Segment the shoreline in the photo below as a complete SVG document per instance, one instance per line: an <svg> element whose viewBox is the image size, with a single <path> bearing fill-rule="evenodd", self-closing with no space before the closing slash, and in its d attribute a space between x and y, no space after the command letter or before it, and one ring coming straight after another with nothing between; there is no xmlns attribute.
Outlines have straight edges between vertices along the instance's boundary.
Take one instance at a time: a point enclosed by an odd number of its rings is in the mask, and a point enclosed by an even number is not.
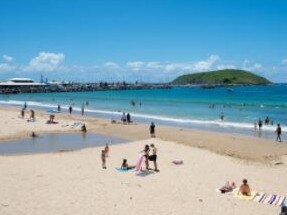
<svg viewBox="0 0 287 215"><path fill-rule="evenodd" d="M231 121L209 120L186 119L180 118L176 118L156 115L152 115L141 113L135 113L131 112L132 118L140 124L148 125L152 121L161 126L171 127L194 130L211 132L251 137L260 137L258 138L273 140L274 138L274 132L276 129L276 125L264 125L262 130L257 129L259 128L254 129L254 123L238 122ZM88 113L89 117L95 118L103 120L118 119L122 116L122 111L118 110L118 111L103 110L85 108L85 113ZM48 109L57 109L57 105L53 104L46 104L39 102L31 102L28 107L44 112ZM0 101L0 108L10 107L15 108L22 108L24 102L8 103L4 103ZM81 107L75 106L72 111L77 114L75 115L80 115L81 111ZM62 108L64 114L68 115L68 105L64 105L60 108ZM280 125L284 128L286 127L285 123Z"/></svg>
<svg viewBox="0 0 287 215"><path fill-rule="evenodd" d="M271 140L248 136L205 131L164 126L156 126L156 137L162 140L169 141L198 148L202 148L212 152L226 156L238 158L247 161L259 162L268 164L281 161L280 160L282 156L287 155L287 145L283 143L278 143ZM84 115L84 116L75 114L71 115L64 113L57 114L55 120L60 122L56 125L48 125L44 123L48 119L49 113L37 110L36 113L36 120L39 120L39 126L34 126L22 120L17 118L19 113L19 109L12 107L7 108L1 107L0 111L2 115L9 115L10 119L3 119L2 124L8 128L7 130L8 134L5 134L5 130L0 133L0 140L19 139L26 137L35 129L35 132L42 133L47 133L51 132L55 133L64 132L80 132L79 129L69 126L62 127L62 125L70 125L76 121L85 122L87 126L88 132L90 132L123 138L132 141L137 141L149 139L148 125L138 123L128 125L118 124L114 124L107 120L92 117ZM15 128L15 123L12 122L16 119L23 125L18 124ZM11 126L15 130L11 132Z"/></svg>

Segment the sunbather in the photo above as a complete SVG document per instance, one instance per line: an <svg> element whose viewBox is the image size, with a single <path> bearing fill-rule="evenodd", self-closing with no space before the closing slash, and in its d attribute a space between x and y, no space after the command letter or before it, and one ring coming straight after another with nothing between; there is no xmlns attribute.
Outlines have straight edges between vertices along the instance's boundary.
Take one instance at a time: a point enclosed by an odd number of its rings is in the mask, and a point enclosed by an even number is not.
<svg viewBox="0 0 287 215"><path fill-rule="evenodd" d="M235 183L230 181L227 181L225 185L221 188L219 190L222 192L220 193L232 192L236 187Z"/></svg>
<svg viewBox="0 0 287 215"><path fill-rule="evenodd" d="M247 179L243 179L243 184L240 186L239 193L243 194L241 195L250 196L251 194L251 190L248 184L248 183Z"/></svg>

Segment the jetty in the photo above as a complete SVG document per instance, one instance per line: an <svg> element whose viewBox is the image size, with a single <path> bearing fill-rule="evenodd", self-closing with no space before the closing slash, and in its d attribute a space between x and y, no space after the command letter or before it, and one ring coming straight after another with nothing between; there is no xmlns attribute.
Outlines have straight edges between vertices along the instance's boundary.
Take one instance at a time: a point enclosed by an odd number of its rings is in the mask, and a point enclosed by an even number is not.
<svg viewBox="0 0 287 215"><path fill-rule="evenodd" d="M110 82L112 83L104 82L78 83L76 82L64 82L66 81L58 82L54 81L50 82L46 81L47 82L36 82L31 79L25 78L14 78L7 81L0 82L0 94L6 94L29 93L41 93L64 92L73 92L96 91L119 90L130 90L153 89L167 89L172 87L169 83L137 83L139 82L132 83L124 82L126 81L120 82Z"/></svg>

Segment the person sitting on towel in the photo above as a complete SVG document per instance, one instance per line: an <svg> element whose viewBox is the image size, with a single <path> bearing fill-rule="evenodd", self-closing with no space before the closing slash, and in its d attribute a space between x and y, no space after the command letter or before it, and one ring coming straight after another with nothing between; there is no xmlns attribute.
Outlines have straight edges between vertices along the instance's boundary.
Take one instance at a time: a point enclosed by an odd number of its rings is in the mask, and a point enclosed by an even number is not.
<svg viewBox="0 0 287 215"><path fill-rule="evenodd" d="M127 170L135 168L135 166L129 166L127 162L127 159L123 159L123 164L122 162L121 168Z"/></svg>
<svg viewBox="0 0 287 215"><path fill-rule="evenodd" d="M243 183L240 187L239 191L242 195L249 196L251 195L251 190L248 184L248 183L247 179L243 179Z"/></svg>

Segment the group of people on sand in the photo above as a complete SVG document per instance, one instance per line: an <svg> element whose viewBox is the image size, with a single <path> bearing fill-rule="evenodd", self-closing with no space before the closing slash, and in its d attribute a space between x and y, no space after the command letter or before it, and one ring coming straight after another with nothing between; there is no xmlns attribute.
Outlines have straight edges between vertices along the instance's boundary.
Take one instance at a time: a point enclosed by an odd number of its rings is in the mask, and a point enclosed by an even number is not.
<svg viewBox="0 0 287 215"><path fill-rule="evenodd" d="M251 189L248 183L248 180L247 179L243 179L242 184L239 189L238 192L238 194L245 196L251 196ZM235 182L232 182L228 181L224 186L219 189L219 190L221 193L225 193L232 192L236 187L236 186Z"/></svg>
<svg viewBox="0 0 287 215"><path fill-rule="evenodd" d="M121 117L121 120L123 124L128 124L132 123L131 116L131 114L129 113L126 114L124 111Z"/></svg>
<svg viewBox="0 0 287 215"><path fill-rule="evenodd" d="M247 196L247 197L252 195L252 190L249 185L247 179L243 179L242 183L239 189L238 190L237 195ZM233 192L236 188L235 182L232 182L228 181L223 187L218 190L222 193L224 193ZM287 215L287 206L283 205L281 208L281 211L279 215Z"/></svg>
<svg viewBox="0 0 287 215"><path fill-rule="evenodd" d="M30 121L34 122L35 120L35 112L32 108L30 111L30 116L28 120L26 121L30 122ZM22 108L20 112L20 115L23 120L25 117L26 108Z"/></svg>
<svg viewBox="0 0 287 215"><path fill-rule="evenodd" d="M150 144L150 147L149 145L145 145L144 150L143 149L140 153L141 156L141 153L144 159L145 169L146 170L148 171L151 170L149 164L150 161L153 162L154 167L154 171L159 172L157 161L157 149L154 144ZM109 155L109 150L110 152L109 146L107 143L105 147L102 151L101 149L101 155L102 167L103 169L107 169L106 162ZM135 165L129 165L127 159L125 158L124 157L121 165L121 169L126 170L135 169L138 164L138 163ZM139 170L141 171L143 170L141 166Z"/></svg>
<svg viewBox="0 0 287 215"><path fill-rule="evenodd" d="M281 135L282 133L282 129L280 124L278 123L275 131L276 135L276 141L281 142L282 142ZM259 120L254 122L254 130L257 130L257 126L259 128L259 132L261 132L263 126L263 122L260 117ZM267 125L273 125L273 120L269 120L271 119L267 116L264 121L264 124Z"/></svg>

